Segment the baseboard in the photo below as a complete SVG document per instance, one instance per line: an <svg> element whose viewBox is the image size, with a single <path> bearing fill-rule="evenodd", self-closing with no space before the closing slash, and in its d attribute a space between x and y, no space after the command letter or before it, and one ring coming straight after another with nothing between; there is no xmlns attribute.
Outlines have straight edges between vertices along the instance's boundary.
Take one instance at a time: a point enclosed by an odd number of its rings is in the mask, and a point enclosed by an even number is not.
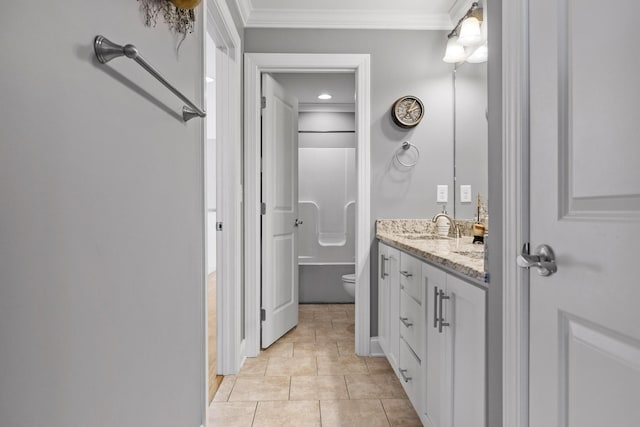
<svg viewBox="0 0 640 427"><path fill-rule="evenodd" d="M371 337L370 342L370 356L384 356L384 353L380 345L378 337Z"/></svg>

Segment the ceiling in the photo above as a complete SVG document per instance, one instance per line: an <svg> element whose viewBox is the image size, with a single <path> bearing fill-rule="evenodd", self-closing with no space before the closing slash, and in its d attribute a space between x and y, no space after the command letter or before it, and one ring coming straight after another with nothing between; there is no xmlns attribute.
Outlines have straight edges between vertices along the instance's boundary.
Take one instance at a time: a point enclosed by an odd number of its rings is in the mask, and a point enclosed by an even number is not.
<svg viewBox="0 0 640 427"><path fill-rule="evenodd" d="M287 91L297 98L300 104L306 104L307 107L311 106L316 107L323 105L334 105L339 104L345 106L352 106L355 102L355 75L351 73L280 73L272 75ZM324 101L318 99L318 95L325 92L332 95L332 99Z"/></svg>
<svg viewBox="0 0 640 427"><path fill-rule="evenodd" d="M270 28L336 28L429 30L450 30L457 21L470 6L473 0L306 0L235 0L244 23L245 27Z"/></svg>

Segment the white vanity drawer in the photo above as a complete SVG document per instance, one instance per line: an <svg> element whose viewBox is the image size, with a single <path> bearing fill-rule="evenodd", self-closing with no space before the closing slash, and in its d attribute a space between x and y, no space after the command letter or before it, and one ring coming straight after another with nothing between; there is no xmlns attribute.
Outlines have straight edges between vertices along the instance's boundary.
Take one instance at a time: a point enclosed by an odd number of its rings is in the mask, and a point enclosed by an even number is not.
<svg viewBox="0 0 640 427"><path fill-rule="evenodd" d="M421 276L423 263L417 259L404 253L401 253L400 260L400 280L401 288L409 295L415 299L418 303L422 303L422 297L423 293Z"/></svg>
<svg viewBox="0 0 640 427"><path fill-rule="evenodd" d="M425 313L421 306L416 302L414 298L404 291L400 291L400 313L399 317L400 323L400 335L411 348L421 361L423 359L424 353L423 349L424 345L425 337L424 321Z"/></svg>
<svg viewBox="0 0 640 427"><path fill-rule="evenodd" d="M405 390L417 413L421 413L421 408L420 403L422 394L421 389L423 381L422 380L422 371L420 362L413 353L410 348L404 340L400 338L399 366L398 371L400 380Z"/></svg>

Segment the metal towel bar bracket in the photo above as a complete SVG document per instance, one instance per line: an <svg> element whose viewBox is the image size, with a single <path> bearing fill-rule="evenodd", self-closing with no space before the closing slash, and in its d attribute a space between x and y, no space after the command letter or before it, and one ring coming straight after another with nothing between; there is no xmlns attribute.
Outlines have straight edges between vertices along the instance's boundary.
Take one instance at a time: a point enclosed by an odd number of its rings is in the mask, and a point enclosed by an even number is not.
<svg viewBox="0 0 640 427"><path fill-rule="evenodd" d="M140 55L137 48L133 44L128 44L124 46L116 44L112 42L103 36L99 35L94 38L94 50L97 58L100 63L104 64L115 58L123 56L132 59L148 72L185 103L182 112L182 117L185 122L195 117L205 118L206 112L199 108L169 82L150 64Z"/></svg>
<svg viewBox="0 0 640 427"><path fill-rule="evenodd" d="M395 158L397 162L401 165L405 167L410 168L416 165L420 156L420 152L418 148L413 144L406 140L401 146L401 151L399 148L395 153ZM409 151L407 150L413 149L415 152L415 161L408 163L402 161L399 156L399 153Z"/></svg>

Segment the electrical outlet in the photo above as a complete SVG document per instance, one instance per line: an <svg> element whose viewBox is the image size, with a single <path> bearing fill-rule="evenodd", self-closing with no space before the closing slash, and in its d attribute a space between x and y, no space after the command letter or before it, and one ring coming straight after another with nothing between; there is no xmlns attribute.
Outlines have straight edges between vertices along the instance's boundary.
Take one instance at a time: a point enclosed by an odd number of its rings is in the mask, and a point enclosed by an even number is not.
<svg viewBox="0 0 640 427"><path fill-rule="evenodd" d="M471 191L471 185L460 185L460 202L463 203L471 203L471 196L472 192Z"/></svg>
<svg viewBox="0 0 640 427"><path fill-rule="evenodd" d="M447 203L448 201L448 185L437 185L437 203Z"/></svg>

